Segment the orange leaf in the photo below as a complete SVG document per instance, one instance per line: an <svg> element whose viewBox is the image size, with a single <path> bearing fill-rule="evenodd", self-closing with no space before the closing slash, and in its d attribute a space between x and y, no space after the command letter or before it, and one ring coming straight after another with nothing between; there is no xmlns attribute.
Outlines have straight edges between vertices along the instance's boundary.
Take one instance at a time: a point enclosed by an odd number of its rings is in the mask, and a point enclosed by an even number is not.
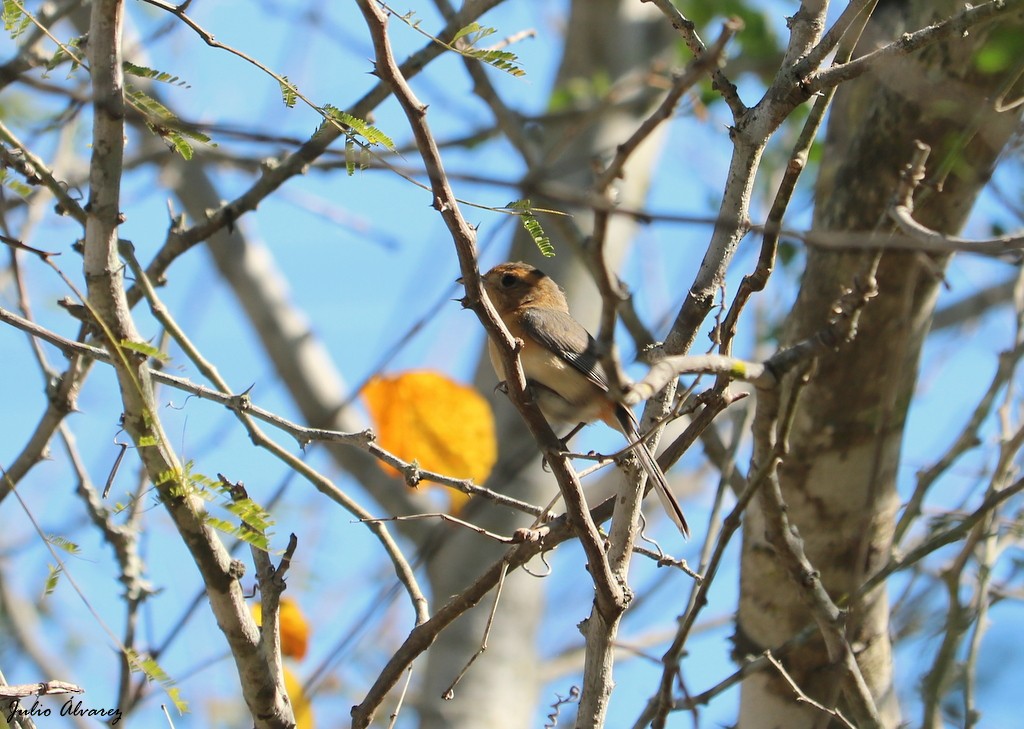
<svg viewBox="0 0 1024 729"><path fill-rule="evenodd" d="M411 371L394 376L373 378L364 389L364 396L381 446L406 461L416 461L422 468L458 478L468 478L479 484L486 480L496 460L497 450L493 417L489 403L472 388L455 382L438 373L430 371ZM454 511L463 503L460 492L451 490ZM385 467L389 472L396 473L394 469Z"/></svg>
<svg viewBox="0 0 1024 729"><path fill-rule="evenodd" d="M301 610L293 599L285 597L280 600L279 622L281 637L281 649L282 655L301 660L305 655L307 650L309 633L309 626ZM258 601L252 605L252 612L256 623L262 625L262 614L261 605Z"/></svg>
<svg viewBox="0 0 1024 729"><path fill-rule="evenodd" d="M284 680L286 691L292 704L297 729L314 729L315 725L314 717L310 701L303 690L302 682L288 667L284 666Z"/></svg>

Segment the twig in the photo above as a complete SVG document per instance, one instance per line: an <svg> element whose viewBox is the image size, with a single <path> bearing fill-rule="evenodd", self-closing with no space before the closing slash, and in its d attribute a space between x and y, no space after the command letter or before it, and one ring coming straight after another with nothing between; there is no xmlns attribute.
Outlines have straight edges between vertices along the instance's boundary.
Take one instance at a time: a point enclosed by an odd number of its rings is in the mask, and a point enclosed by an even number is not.
<svg viewBox="0 0 1024 729"><path fill-rule="evenodd" d="M751 500L763 485L765 474L764 470L751 474L744 492L739 495L736 503L728 516L724 519L722 528L717 538L712 556L703 572L703 578L697 587L696 594L690 601L688 608L679 622L679 626L672 642L661 658L662 673L658 688L633 726L637 729L651 725L663 726L668 713L673 706L672 690L686 642L700 612L708 603L707 595L721 565L727 546L740 526L742 515Z"/></svg>
<svg viewBox="0 0 1024 729"><path fill-rule="evenodd" d="M492 607L487 619L481 643L479 648L468 661L441 696L444 700L451 700L454 696L454 689L465 675L476 660L486 651L489 636L497 610L508 569L506 564L500 575L496 586Z"/></svg>
<svg viewBox="0 0 1024 729"><path fill-rule="evenodd" d="M652 2L670 21L672 25L680 34L694 58L701 58L708 51L696 30L695 24L684 16L670 0L642 0L646 2ZM722 68L717 68L712 72L713 88L720 93L732 112L733 119L738 121L746 112L747 108L739 98L736 86L727 78Z"/></svg>
<svg viewBox="0 0 1024 729"><path fill-rule="evenodd" d="M120 653L128 659L137 670L144 670L137 655L129 650L120 640L87 597L64 560L57 552L52 542L46 535L37 519L21 496L17 489L12 488L11 490L27 519L59 569L63 579L68 583L98 626L103 631ZM6 480L6 474L0 466L0 480Z"/></svg>
<svg viewBox="0 0 1024 729"><path fill-rule="evenodd" d="M704 576L690 567L685 559L681 559L673 557L661 551L657 551L639 546L633 546L633 553L646 557L655 561L658 567L666 566L675 568L680 570L693 579L695 583L699 584L704 580Z"/></svg>
<svg viewBox="0 0 1024 729"><path fill-rule="evenodd" d="M628 160L637 149L661 124L670 119L684 94L706 74L714 75L721 67L726 47L735 35L743 29L743 22L737 18L731 18L723 22L721 32L711 47L699 52L683 72L675 74L669 91L655 110L645 119L638 126L626 141L617 146L614 157L596 179L594 185L595 194L603 195L613 182L624 174L624 169Z"/></svg>
<svg viewBox="0 0 1024 729"><path fill-rule="evenodd" d="M936 232L917 222L913 217L914 208L913 195L925 175L925 165L931 150L930 146L918 140L915 144L915 150L898 187L893 204L889 209L889 215L897 224L903 233L923 243L927 250L941 251L948 250L981 252L990 255L1002 255L1015 252L1019 257L1024 246L1024 235L1018 234L1007 235L986 239L975 239L971 240Z"/></svg>
<svg viewBox="0 0 1024 729"><path fill-rule="evenodd" d="M895 556L883 567L860 586L843 604L865 595L895 573L914 565L930 554L943 547L961 540L991 511L1010 498L1024 491L1024 477L1002 490L988 495L975 510L963 517L956 525L936 533L906 553Z"/></svg>
<svg viewBox="0 0 1024 729"><path fill-rule="evenodd" d="M781 662L772 655L771 651L765 651L764 655L767 661L774 667L784 680L790 687L794 693L798 702L805 703L832 717L850 729L858 729L837 709L832 709L825 706L808 696L797 684L784 667Z"/></svg>
<svg viewBox="0 0 1024 729"><path fill-rule="evenodd" d="M62 665L61 659L46 653L38 638L41 632L45 630L40 623L37 605L20 599L11 592L12 583L0 580L0 613L5 616L7 638L13 649L17 649L35 669L39 675L71 675L71 670ZM13 707L13 701L0 701L0 716L6 717ZM94 729L81 717L73 717L72 720L78 729ZM22 716L21 725L27 729L35 726L30 717ZM4 673L0 669L0 686L7 683Z"/></svg>
<svg viewBox="0 0 1024 729"><path fill-rule="evenodd" d="M93 129L89 179L90 189L84 240L84 276L88 285L88 311L102 330L104 343L109 348L120 388L124 427L135 442L139 458L192 557L205 584L210 606L238 666L243 697L258 728L271 726L274 721L294 721L282 680L274 675L259 651L255 627L225 548L211 526L203 518L203 503L184 487L184 467L171 447L158 413L146 358L129 346L142 341L130 315L117 248L120 212L120 185L124 167L124 123L126 106L122 62L123 0L97 0L91 6L88 50L93 94Z"/></svg>
<svg viewBox="0 0 1024 729"><path fill-rule="evenodd" d="M446 513L442 512L435 513L415 514L389 517L360 519L361 522L396 522L426 519L437 519L458 525L500 543L507 544L516 544L523 540L512 537L508 537L495 533Z"/></svg>
<svg viewBox="0 0 1024 729"><path fill-rule="evenodd" d="M1000 353L997 368L988 387L954 441L944 453L930 466L917 472L915 489L903 510L895 528L893 543L898 545L921 513L921 508L927 492L939 477L955 464L960 457L980 444L979 429L990 414L997 395L1014 376L1024 356L1024 343L1017 345L1011 350Z"/></svg>
<svg viewBox="0 0 1024 729"><path fill-rule="evenodd" d="M360 704L352 708L353 726L358 727L368 726L376 710L400 679L403 672L435 641L436 637L461 615L474 606L496 585L503 572L520 568L536 556L578 536L569 516L561 516L530 532L530 539L512 547L474 582L434 612L428 621L414 629L384 667ZM594 508L590 516L597 523L610 518L615 499L609 499Z"/></svg>
<svg viewBox="0 0 1024 729"><path fill-rule="evenodd" d="M34 15L27 13L23 4L19 3L19 8L29 18L33 25L32 31L24 34L20 40L18 53L5 63L0 64L0 90L13 82L25 80L25 72L46 62L48 58L39 47L41 39L50 36L49 28L78 8L77 3L71 0L64 0L58 3L44 3Z"/></svg>
<svg viewBox="0 0 1024 729"><path fill-rule="evenodd" d="M20 157L13 154L4 146L0 145L0 161L17 170L31 184L40 180L59 202L59 211L69 215L80 224L85 225L86 215L79 202L69 195L67 185L56 179L47 165L16 137L10 129L0 119L0 140L20 152Z"/></svg>
<svg viewBox="0 0 1024 729"><path fill-rule="evenodd" d="M932 253L962 253L1007 259L1011 262L1018 262L1024 243L1020 235L1015 234L989 239L967 239L935 233L925 228L923 232L916 232L911 229L921 227L914 222L909 233L882 233L878 231L854 231L850 232L822 230L814 231L780 230L780 237L803 242L809 246L833 250L893 250L920 251Z"/></svg>
<svg viewBox="0 0 1024 729"><path fill-rule="evenodd" d="M804 82L809 93L816 93L856 77L893 58L908 54L942 40L966 33L978 24L1018 11L1021 6L1019 0L994 0L975 6L968 6L957 15L911 33L905 33L897 40L847 63L817 72L809 72Z"/></svg>
<svg viewBox="0 0 1024 729"><path fill-rule="evenodd" d="M403 686L395 706L390 716L390 720L388 725L388 729L393 729L396 723L411 683L412 673L412 666L410 665L406 672L406 680Z"/></svg>
<svg viewBox="0 0 1024 729"><path fill-rule="evenodd" d="M670 356L659 360L642 379L632 385L631 391L622 399L629 404L641 401L660 389L664 384L683 374L699 373L714 374L749 382L759 389L774 388L785 374L811 358L833 349L854 336L860 311L878 293L873 285L869 282L855 282L854 287L847 291L835 306L833 316L828 325L810 337L780 351L761 364L718 354Z"/></svg>
<svg viewBox="0 0 1024 729"><path fill-rule="evenodd" d="M521 115L508 107L500 97L486 71L485 64L478 59L463 53L460 57L473 82L473 93L481 99L490 109L500 130L521 156L527 169L533 169L537 164L535 145L530 142L528 136L525 132L526 126ZM447 20L456 13L449 0L435 0L435 4ZM514 39L508 39L504 45L536 35L534 31L522 31Z"/></svg>
<svg viewBox="0 0 1024 729"><path fill-rule="evenodd" d="M61 422L59 429L67 454L78 480L77 495L85 502L86 511L113 551L120 571L119 579L124 586L125 616L122 643L128 650L137 652L135 646L139 610L143 603L156 592L151 584L145 577L145 564L139 552L141 497L137 492L131 502L126 520L119 525L113 521L111 511L102 503L106 496L106 491L101 495L91 481L78 451L75 439L66 422ZM122 655L116 705L127 715L131 708L129 696L133 666L127 655ZM118 463L125 452L126 445L122 443L122 448L119 452ZM147 485L143 477L139 484L139 492ZM151 685L144 677L142 685Z"/></svg>
<svg viewBox="0 0 1024 729"><path fill-rule="evenodd" d="M39 683L14 685L6 684L0 685L0 699L21 698L34 695L42 696L72 693L84 693L85 689L75 684L57 680L51 680Z"/></svg>
<svg viewBox="0 0 1024 729"><path fill-rule="evenodd" d="M798 67L808 69L818 68L834 48L841 46L833 60L833 65L840 65L848 62L852 51L875 7L877 0L851 0L843 10L841 14L817 44L798 63Z"/></svg>

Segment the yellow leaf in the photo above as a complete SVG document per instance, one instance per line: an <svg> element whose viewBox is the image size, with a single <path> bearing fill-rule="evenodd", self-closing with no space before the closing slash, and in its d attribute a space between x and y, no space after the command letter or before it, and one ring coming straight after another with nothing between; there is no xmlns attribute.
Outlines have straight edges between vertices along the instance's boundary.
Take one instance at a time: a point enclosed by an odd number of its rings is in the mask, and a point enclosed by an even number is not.
<svg viewBox="0 0 1024 729"><path fill-rule="evenodd" d="M479 484L486 480L496 460L497 450L493 416L488 402L473 389L432 371L410 371L394 376L373 378L364 389L364 396L381 446L407 462L416 461L422 468L458 478L468 478ZM454 511L465 502L461 493L451 490Z"/></svg>
<svg viewBox="0 0 1024 729"><path fill-rule="evenodd" d="M281 637L281 649L282 655L300 660L305 656L308 646L309 626L301 610L294 599L285 597L280 600L279 622ZM262 615L261 604L257 602L252 605L252 612L256 623L262 625Z"/></svg>
<svg viewBox="0 0 1024 729"><path fill-rule="evenodd" d="M315 723L311 702L304 692L302 681L285 665L284 670L284 680L287 693L292 704L297 729L314 729Z"/></svg>

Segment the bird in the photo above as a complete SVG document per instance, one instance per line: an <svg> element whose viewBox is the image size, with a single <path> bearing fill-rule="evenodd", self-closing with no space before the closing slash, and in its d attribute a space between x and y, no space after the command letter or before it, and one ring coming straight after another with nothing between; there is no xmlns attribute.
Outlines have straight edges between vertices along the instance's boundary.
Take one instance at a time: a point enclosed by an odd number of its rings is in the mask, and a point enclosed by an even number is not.
<svg viewBox="0 0 1024 729"><path fill-rule="evenodd" d="M555 281L534 266L521 262L507 262L495 266L482 276L483 287L501 319L513 337L523 341L519 356L529 386L539 409L547 419L558 423L587 424L599 420L622 433L632 446L669 516L685 537L689 538L689 528L681 507L669 488L666 477L647 445L641 440L638 422L633 412L612 396L608 379L599 359L596 342L584 326L571 315L565 294ZM493 341L488 340L489 359L499 380L505 382L507 378L499 350Z"/></svg>

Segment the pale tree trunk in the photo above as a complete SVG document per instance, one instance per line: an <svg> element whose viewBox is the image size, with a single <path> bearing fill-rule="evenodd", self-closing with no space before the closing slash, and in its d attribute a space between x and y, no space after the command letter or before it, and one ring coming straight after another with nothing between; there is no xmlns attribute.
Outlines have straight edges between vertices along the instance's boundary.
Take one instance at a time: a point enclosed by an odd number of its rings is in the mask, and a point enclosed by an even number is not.
<svg viewBox="0 0 1024 729"><path fill-rule="evenodd" d="M592 183L592 162L597 156L607 161L619 143L628 138L662 95L643 83L653 62L671 60L672 29L653 7L630 0L578 0L572 5L561 62L555 84L556 93L572 82L598 94L580 103L579 113L554 116L526 138L524 151L531 159L522 194L537 207L572 211L573 218L540 216L558 252L555 258L543 259L528 236L518 235L507 259L528 261L542 268L566 289L571 309L584 324L593 329L601 305L580 246L590 231L588 211L568 205L564 198L547 198L543 192L553 189L586 194ZM480 604L443 632L428 653L424 692L418 706L423 729L456 729L460 727L510 729L536 725L538 704L554 697L542 697L538 667L544 652L536 638L544 606L545 581L519 574L511 575L503 591L487 650L460 682L453 701L441 701L440 695L480 644L492 603ZM537 469L539 451L517 412L504 395L493 396L502 457L487 486L534 503L545 505L558 490L552 476ZM475 533L451 531L429 562L431 588L440 601L455 593L493 564L501 552L486 547ZM625 205L641 207L662 135L656 133L636 154L617 192ZM525 525L522 515L484 503L465 516L475 523L505 534ZM607 256L613 266L622 259L636 222L618 215L611 226ZM483 393L492 393L497 380L485 355L478 370L477 387ZM602 97L605 79L630 95ZM587 603L577 606L581 621L588 613Z"/></svg>
<svg viewBox="0 0 1024 729"><path fill-rule="evenodd" d="M914 391L921 346L928 331L946 257L888 251L880 260L877 275L879 296L866 307L855 341L819 361L808 385L803 389L780 476L789 517L798 528L808 556L835 601L852 592L888 559L900 501L895 488L906 414ZM971 59L987 38L990 26L936 45L841 86L832 111L816 195L814 226L818 233L891 230L886 214L902 167L909 162L915 139L930 144L929 179L944 163L948 170L941 191L918 192L915 219L933 229L949 233L959 230L1019 120L1014 113L995 114L992 101L1007 78L978 73ZM754 501L745 521L737 644L739 653L752 654L781 646L813 623L796 585L783 571L764 538L764 517ZM884 726L895 727L902 721L894 692L888 596L883 585L854 603L845 630ZM867 272L873 251L840 251L811 247L798 299L785 327L785 342L796 342L821 329L842 289ZM794 727L823 726L828 717L796 698L777 673L764 672L743 683L739 727ZM960 3L921 0L904 4L884 3L876 12L861 43L861 51L958 12ZM825 705L842 707L836 675L817 636L786 653L785 667L802 690ZM1024 29L1020 15L1010 21Z"/></svg>

